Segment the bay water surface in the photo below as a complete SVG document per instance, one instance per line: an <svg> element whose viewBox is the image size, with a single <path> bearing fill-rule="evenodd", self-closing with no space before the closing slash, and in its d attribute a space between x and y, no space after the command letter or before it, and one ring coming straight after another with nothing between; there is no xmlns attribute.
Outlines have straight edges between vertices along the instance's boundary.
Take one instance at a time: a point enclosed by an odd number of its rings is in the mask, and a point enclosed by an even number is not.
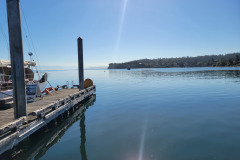
<svg viewBox="0 0 240 160"><path fill-rule="evenodd" d="M21 159L37 159L46 160L59 159L106 160L197 160L240 160L240 68L225 68L175 68L153 69L109 70L85 70L85 78L91 78L96 86L97 91L93 97L84 104L86 109L80 111L78 116L73 115L55 127L47 131L34 135L17 147L22 150ZM77 84L78 80L78 70L53 70L48 72L50 84L53 86L66 84L66 82Z"/></svg>

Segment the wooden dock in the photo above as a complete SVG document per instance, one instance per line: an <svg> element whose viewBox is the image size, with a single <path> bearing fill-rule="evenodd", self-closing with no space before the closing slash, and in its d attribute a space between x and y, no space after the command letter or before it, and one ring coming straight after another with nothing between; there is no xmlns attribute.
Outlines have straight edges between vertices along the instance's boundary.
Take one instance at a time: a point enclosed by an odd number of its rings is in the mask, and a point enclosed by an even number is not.
<svg viewBox="0 0 240 160"><path fill-rule="evenodd" d="M57 91L59 93L54 93L53 96L49 95L45 96L40 100L33 103L29 103L27 106L27 116L14 120L14 112L13 108L2 110L0 110L0 155L6 151L11 149L15 146L20 142L44 126L51 121L62 115L67 113L71 110L74 111L74 107L82 101L91 96L96 90L95 86L90 87L79 91L79 89L64 89Z"/></svg>

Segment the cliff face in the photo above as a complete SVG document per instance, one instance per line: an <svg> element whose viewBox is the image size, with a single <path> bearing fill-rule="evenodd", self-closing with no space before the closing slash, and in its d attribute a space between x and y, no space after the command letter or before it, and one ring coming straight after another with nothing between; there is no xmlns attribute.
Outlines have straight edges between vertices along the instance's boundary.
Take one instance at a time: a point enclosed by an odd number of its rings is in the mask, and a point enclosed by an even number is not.
<svg viewBox="0 0 240 160"><path fill-rule="evenodd" d="M209 55L193 57L170 58L147 59L144 59L138 60L122 63L110 63L108 69L124 69L129 67L134 68L161 68L180 67L203 67L222 66L240 66L240 53L230 53L232 54L218 55Z"/></svg>

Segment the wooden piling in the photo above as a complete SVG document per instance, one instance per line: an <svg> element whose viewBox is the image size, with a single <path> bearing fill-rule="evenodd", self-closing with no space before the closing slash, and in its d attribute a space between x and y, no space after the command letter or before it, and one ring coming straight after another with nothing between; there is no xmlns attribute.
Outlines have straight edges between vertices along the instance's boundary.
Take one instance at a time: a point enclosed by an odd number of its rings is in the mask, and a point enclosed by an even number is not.
<svg viewBox="0 0 240 160"><path fill-rule="evenodd" d="M22 34L21 27L20 8L20 4L19 0L7 0L7 10L8 20L9 40L10 47L11 63L11 71L13 86L13 91L14 109L14 113L15 119L19 118L22 116L26 116L26 100L25 81L24 62L23 51Z"/></svg>
<svg viewBox="0 0 240 160"><path fill-rule="evenodd" d="M83 59L83 46L82 39L80 36L78 39L78 62L79 78L79 90L85 89L84 88L84 74Z"/></svg>

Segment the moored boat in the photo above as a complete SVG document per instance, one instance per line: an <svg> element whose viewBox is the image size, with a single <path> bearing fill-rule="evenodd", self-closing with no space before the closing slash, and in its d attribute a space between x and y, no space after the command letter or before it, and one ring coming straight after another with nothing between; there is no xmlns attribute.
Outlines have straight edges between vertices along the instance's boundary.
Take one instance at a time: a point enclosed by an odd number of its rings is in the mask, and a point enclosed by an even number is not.
<svg viewBox="0 0 240 160"><path fill-rule="evenodd" d="M27 93L26 93L28 96L29 90L29 86L35 86L35 96L37 96L41 95L41 93L45 88L46 87L48 82L47 80L48 78L47 73L44 73L42 77L40 79L36 80L34 80L34 73L31 67L35 67L36 65L36 63L31 61L24 61L25 79L26 89ZM11 65L11 64L9 60L0 60L0 100L3 99L14 96L13 95L12 86ZM33 87L30 87L31 88Z"/></svg>

